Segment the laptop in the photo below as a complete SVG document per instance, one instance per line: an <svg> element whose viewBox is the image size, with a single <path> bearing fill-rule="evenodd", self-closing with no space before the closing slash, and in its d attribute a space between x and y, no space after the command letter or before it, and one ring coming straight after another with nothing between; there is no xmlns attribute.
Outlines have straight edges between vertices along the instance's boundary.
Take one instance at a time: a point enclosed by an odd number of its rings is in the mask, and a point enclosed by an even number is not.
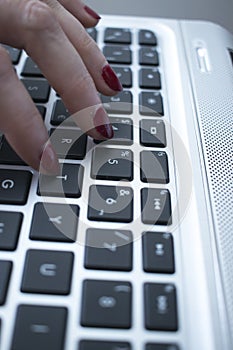
<svg viewBox="0 0 233 350"><path fill-rule="evenodd" d="M0 350L233 350L233 344L233 77L233 36L216 24L198 21L109 16L105 15L96 28L88 29L89 33L98 44L122 82L124 90L113 97L100 96L113 125L114 137L106 142L98 142L83 134L74 123L59 97L44 78L36 65L24 52L7 47L16 71L40 111L60 159L62 171L60 176L48 177L39 174L21 161L2 135L0 153Z"/></svg>

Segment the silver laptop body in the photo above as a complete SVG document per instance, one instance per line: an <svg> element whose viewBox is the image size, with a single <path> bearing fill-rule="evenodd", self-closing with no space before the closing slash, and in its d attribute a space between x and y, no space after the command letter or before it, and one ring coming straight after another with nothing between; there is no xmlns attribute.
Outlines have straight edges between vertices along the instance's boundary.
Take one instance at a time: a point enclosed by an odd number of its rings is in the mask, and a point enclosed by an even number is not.
<svg viewBox="0 0 233 350"><path fill-rule="evenodd" d="M96 145L88 138L87 153L83 160L64 161L74 164L82 164L84 171L81 197L77 198L58 198L51 195L38 196L38 174L25 165L1 164L0 169L27 170L33 174L27 201L25 205L5 204L0 202L0 212L21 212L23 216L17 246L14 251L0 250L0 260L13 262L4 303L0 308L0 349L5 350L28 350L28 345L23 346L16 329L20 325L16 318L18 307L27 305L65 308L67 312L63 339L58 348L44 346L44 350L106 350L151 350L158 349L177 350L233 350L233 122L233 36L216 24L197 21L108 16L104 14L97 28L97 43L103 49L105 28L125 28L131 32L132 40L129 46L132 52L132 63L121 65L131 69L133 76L133 86L124 89L131 92L133 99L132 113L109 113L110 117L125 119L130 118L133 122L133 143L129 145ZM44 250L74 253L70 291L65 295L50 293L22 291L22 280L25 275L25 257L28 250ZM130 323L128 327L88 324L83 321L84 305L84 281L118 281L118 294L131 293L131 306ZM118 233L128 231L132 232L132 267L130 271L123 271L100 268L86 268L84 264L86 251L86 233L88 229L113 230ZM44 202L78 205L80 209L76 240L72 243L29 239L34 204ZM163 115L154 116L140 113L138 96L144 89L139 86L139 71L138 52L140 48L138 41L139 29L155 33L158 42L156 48L159 58L159 66L155 68L160 72L161 84L160 92L163 102ZM133 195L133 219L129 222L116 222L88 219L88 204L90 189L92 185L119 186L123 189L131 188ZM99 147L126 149L133 153L133 180L127 181L92 179L91 172L93 149ZM174 273L147 272L144 265L143 236L145 232L168 234L173 236ZM164 224L145 223L142 218L141 190L145 188L160 190L160 194L170 193L172 220ZM140 178L140 153L146 150L165 151L168 161L169 181L165 183L143 182ZM143 145L140 138L140 122L144 119L163 121L166 132L166 146L162 149ZM176 328L155 329L146 323L147 313L163 318L171 312L169 293L174 293L174 287L176 292ZM39 322L32 324L29 331L33 339L40 339L50 332L50 328ZM119 307L111 295L105 294L100 297L98 308L113 310ZM50 119L54 102L58 98L52 89L46 106L45 124L51 129ZM146 300L145 285L164 285L164 291L154 296L152 289L150 305ZM24 52L16 68L20 77L26 56ZM163 255L163 245L153 247L157 255ZM116 96L105 105L121 103ZM0 186L4 186L9 179L0 178ZM112 243L101 248L114 251ZM154 210L160 205L154 197ZM53 278L53 271L48 277ZM47 270L53 269L50 264Z"/></svg>

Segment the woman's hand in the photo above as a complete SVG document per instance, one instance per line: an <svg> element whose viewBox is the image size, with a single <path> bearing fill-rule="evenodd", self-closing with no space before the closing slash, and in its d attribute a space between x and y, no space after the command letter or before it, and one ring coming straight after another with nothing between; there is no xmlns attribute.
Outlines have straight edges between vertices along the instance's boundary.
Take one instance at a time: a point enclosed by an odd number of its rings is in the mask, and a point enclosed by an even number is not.
<svg viewBox="0 0 233 350"><path fill-rule="evenodd" d="M94 138L111 138L113 134L107 114L101 105L97 90L106 95L113 95L122 89L120 82L95 43L86 32L85 27L95 26L100 18L95 12L78 0L13 0L0 0L0 43L5 44L25 50L30 57L34 60L50 84L59 94L70 113L77 115L76 121L81 128ZM42 168L44 173L53 174L58 172L58 160L48 139L48 133L38 111L24 87L17 77L12 66L9 55L5 49L0 46L0 130L5 136L11 145L24 161L36 169ZM85 113L85 118L81 118L77 112L92 106L92 113Z"/></svg>

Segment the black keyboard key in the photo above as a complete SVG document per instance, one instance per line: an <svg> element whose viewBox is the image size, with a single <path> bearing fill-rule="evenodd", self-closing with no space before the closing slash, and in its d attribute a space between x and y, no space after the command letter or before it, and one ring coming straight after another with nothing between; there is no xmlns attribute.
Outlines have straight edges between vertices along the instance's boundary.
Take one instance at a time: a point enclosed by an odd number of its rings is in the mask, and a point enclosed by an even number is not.
<svg viewBox="0 0 233 350"><path fill-rule="evenodd" d="M13 338L11 350L40 350L42 349L47 350L49 349L64 350L65 335L67 316L67 309L63 307L54 307L31 305L20 305L18 308L16 318Z"/></svg>
<svg viewBox="0 0 233 350"><path fill-rule="evenodd" d="M142 68L139 72L139 84L140 88L149 89L161 89L161 83L160 74L157 69L151 68Z"/></svg>
<svg viewBox="0 0 233 350"><path fill-rule="evenodd" d="M152 31L148 30L140 30L139 33L139 44L142 45L157 45L157 38L155 34Z"/></svg>
<svg viewBox="0 0 233 350"><path fill-rule="evenodd" d="M132 62L132 53L130 49L131 48L127 46L111 45L105 45L103 49L103 53L107 60L110 64L131 64Z"/></svg>
<svg viewBox="0 0 233 350"><path fill-rule="evenodd" d="M85 261L85 267L89 269L113 270L122 271L128 271L132 270L132 234L130 231L116 230L90 229L88 229L86 233Z"/></svg>
<svg viewBox="0 0 233 350"><path fill-rule="evenodd" d="M128 118L124 118L110 117L110 121L112 125L114 131L114 135L112 139L107 141L110 143L115 144L119 144L132 145L133 143L133 124L132 119Z"/></svg>
<svg viewBox="0 0 233 350"><path fill-rule="evenodd" d="M164 114L162 97L160 93L156 92L141 92L139 96L139 105L140 103L139 110L141 115L152 116L163 116Z"/></svg>
<svg viewBox="0 0 233 350"><path fill-rule="evenodd" d="M145 345L147 346L146 347L145 350L179 350L179 348L176 344L155 343L149 343Z"/></svg>
<svg viewBox="0 0 233 350"><path fill-rule="evenodd" d="M86 153L87 135L82 132L81 130L77 129L63 129L57 128L55 129L51 129L50 136L50 140L59 158L61 158L81 160L85 157Z"/></svg>
<svg viewBox="0 0 233 350"><path fill-rule="evenodd" d="M141 181L143 182L156 183L168 183L169 181L169 177L168 164L167 155L165 152L161 151L142 151L140 154L140 168L141 166L140 173Z"/></svg>
<svg viewBox="0 0 233 350"><path fill-rule="evenodd" d="M127 342L122 342L116 341L118 342L108 341L88 340L81 340L79 344L79 346L78 350L130 350L132 349L130 344Z"/></svg>
<svg viewBox="0 0 233 350"><path fill-rule="evenodd" d="M131 33L129 29L123 28L106 28L104 34L104 41L105 43L126 44L131 44Z"/></svg>
<svg viewBox="0 0 233 350"><path fill-rule="evenodd" d="M150 119L144 119L140 121L140 143L145 146L152 147L166 147L166 139L165 126L164 122L160 120Z"/></svg>
<svg viewBox="0 0 233 350"><path fill-rule="evenodd" d="M118 149L111 148L97 147L93 150L92 157L91 174L92 178L104 180L124 180L133 181L133 155L131 150L116 148Z"/></svg>
<svg viewBox="0 0 233 350"><path fill-rule="evenodd" d="M172 221L171 216L171 202L169 190L163 189L143 188L141 191L141 202L142 218L142 222L146 224L166 225L170 225Z"/></svg>
<svg viewBox="0 0 233 350"><path fill-rule="evenodd" d="M174 285L170 284L145 283L144 288L144 295L145 317L145 325L146 329L152 330L171 331L177 331L178 329L177 309L176 292Z"/></svg>
<svg viewBox="0 0 233 350"><path fill-rule="evenodd" d="M0 250L13 251L15 250L17 245L23 217L23 213L4 211L0 211Z"/></svg>
<svg viewBox="0 0 233 350"><path fill-rule="evenodd" d="M113 68L115 72L123 87L129 88L132 87L132 70L130 68L126 67L113 66L112 68Z"/></svg>
<svg viewBox="0 0 233 350"><path fill-rule="evenodd" d="M144 271L148 272L161 273L168 273L172 274L175 270L174 261L174 255L173 238L170 233L146 232L142 235L143 251L143 263Z"/></svg>
<svg viewBox="0 0 233 350"><path fill-rule="evenodd" d="M141 47L139 51L139 64L142 65L158 66L159 64L159 59L157 49L153 47Z"/></svg>
<svg viewBox="0 0 233 350"><path fill-rule="evenodd" d="M131 222L133 219L133 190L129 187L113 186L94 185L90 187L89 197L88 214L88 219L98 221L127 222Z"/></svg>
<svg viewBox="0 0 233 350"><path fill-rule="evenodd" d="M2 136L2 139L0 143L0 164L15 165L26 165L26 164L18 155L13 149L4 136Z"/></svg>
<svg viewBox="0 0 233 350"><path fill-rule="evenodd" d="M10 170L0 169L0 204L14 204L23 205L26 203L31 182L32 174L30 171L16 170Z"/></svg>
<svg viewBox="0 0 233 350"><path fill-rule="evenodd" d="M37 108L43 120L45 119L46 112L46 108L44 106L40 105L36 105Z"/></svg>
<svg viewBox="0 0 233 350"><path fill-rule="evenodd" d="M22 76L29 77L43 77L43 75L38 66L30 57L27 57L27 58L24 65L23 69L21 73Z"/></svg>
<svg viewBox="0 0 233 350"><path fill-rule="evenodd" d="M23 79L21 80L34 102L39 102L44 103L48 101L50 91L50 87L48 83L45 79Z"/></svg>
<svg viewBox="0 0 233 350"><path fill-rule="evenodd" d="M0 137L0 164L20 165L26 165L26 164L17 154L12 148L4 136L2 136L2 140ZM45 119L46 109L45 107L40 105L36 105L37 108L43 120Z"/></svg>
<svg viewBox="0 0 233 350"><path fill-rule="evenodd" d="M109 117L113 130L114 130L114 134L113 138L105 141L97 140L95 140L95 143L101 143L103 142L108 144L127 145L132 145L133 143L133 124L132 119L128 118L125 118Z"/></svg>
<svg viewBox="0 0 233 350"><path fill-rule="evenodd" d="M73 205L49 203L37 203L34 208L33 216L32 221L30 232L30 239L35 240L49 241L68 242L73 242L76 240L78 220L79 214L79 208L77 205Z"/></svg>
<svg viewBox="0 0 233 350"><path fill-rule="evenodd" d="M133 100L132 94L131 91L123 91L114 96L109 96L101 95L101 99L107 112L107 113L118 114L132 114L133 110L132 104Z"/></svg>
<svg viewBox="0 0 233 350"><path fill-rule="evenodd" d="M119 328L128 329L131 327L131 320L132 288L130 282L116 281L90 280L85 280L83 284L81 322L82 326L89 327Z"/></svg>
<svg viewBox="0 0 233 350"><path fill-rule="evenodd" d="M6 45L2 45L8 52L9 53L12 64L18 64L20 58L22 53L22 50Z"/></svg>
<svg viewBox="0 0 233 350"><path fill-rule="evenodd" d="M71 280L73 265L73 253L64 251L34 250L28 250L26 256L21 288L21 292L47 294L68 295L70 291Z"/></svg>
<svg viewBox="0 0 233 350"><path fill-rule="evenodd" d="M8 261L0 260L0 305L4 305L4 304L6 300L7 292L10 279L11 272L12 268L12 262Z"/></svg>
<svg viewBox="0 0 233 350"><path fill-rule="evenodd" d="M76 126L76 125L71 116L68 110L65 106L62 100L57 100L54 104L50 122L51 122L52 125L57 126L61 124L62 123L64 123L65 126Z"/></svg>
<svg viewBox="0 0 233 350"><path fill-rule="evenodd" d="M91 37L94 41L97 41L97 32L96 28L92 27L91 28L87 28L86 30L87 32Z"/></svg>
<svg viewBox="0 0 233 350"><path fill-rule="evenodd" d="M66 197L77 198L81 196L81 193L83 178L84 169L82 165L78 164L72 164L64 163L62 166L62 171L61 175L55 176L51 176L40 174L38 188L38 194L43 196L62 197Z"/></svg>

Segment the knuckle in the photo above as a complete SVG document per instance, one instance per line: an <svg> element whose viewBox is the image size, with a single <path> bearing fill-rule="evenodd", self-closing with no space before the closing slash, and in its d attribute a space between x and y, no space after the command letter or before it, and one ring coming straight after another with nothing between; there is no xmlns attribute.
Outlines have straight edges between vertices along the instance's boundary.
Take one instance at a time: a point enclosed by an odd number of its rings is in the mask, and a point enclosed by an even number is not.
<svg viewBox="0 0 233 350"><path fill-rule="evenodd" d="M79 36L80 34L80 40L81 46L83 51L89 52L89 51L94 49L96 47L97 49L97 46L93 39L89 36L85 30L81 30Z"/></svg>
<svg viewBox="0 0 233 350"><path fill-rule="evenodd" d="M45 30L50 29L48 30L53 30L55 27L57 23L56 18L54 14L52 9L47 5L43 3L40 1L30 1L26 3L24 11L23 20L24 28L26 29L38 31Z"/></svg>
<svg viewBox="0 0 233 350"><path fill-rule="evenodd" d="M95 86L93 81L91 77L88 72L78 76L74 76L72 80L69 81L69 87L63 90L60 95L64 100L69 99L70 99L70 96L74 96L74 92L77 92L76 95L81 96L90 94L90 91L94 91L95 90Z"/></svg>
<svg viewBox="0 0 233 350"><path fill-rule="evenodd" d="M83 75L84 76L79 77L78 81L76 83L78 87L81 91L85 91L93 87L93 81L90 75L88 74L90 73L87 73Z"/></svg>

